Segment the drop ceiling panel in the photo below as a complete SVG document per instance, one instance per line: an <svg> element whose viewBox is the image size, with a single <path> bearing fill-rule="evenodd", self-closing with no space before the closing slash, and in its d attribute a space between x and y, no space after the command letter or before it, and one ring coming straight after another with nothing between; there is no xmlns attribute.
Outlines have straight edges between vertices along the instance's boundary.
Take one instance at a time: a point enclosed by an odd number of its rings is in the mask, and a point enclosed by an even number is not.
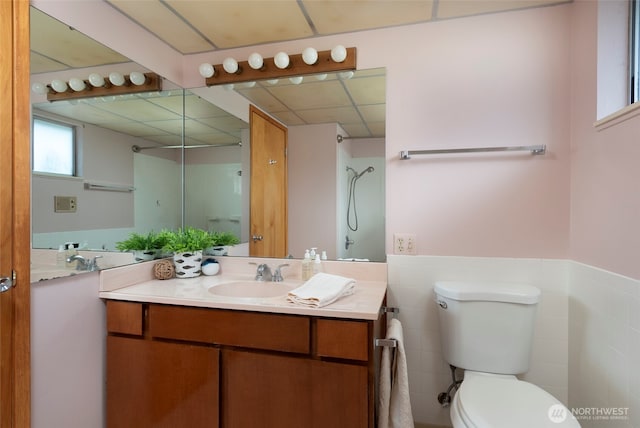
<svg viewBox="0 0 640 428"><path fill-rule="evenodd" d="M177 119L181 119L181 115L161 107L151 108L154 104L141 99L133 99L110 103L106 103L101 106L101 108L122 116L131 120L140 121L151 121Z"/></svg>
<svg viewBox="0 0 640 428"><path fill-rule="evenodd" d="M475 0L438 0L438 10L437 17L443 19L454 18L482 14L535 7L560 3L564 1L552 0L522 0L516 1L494 0L485 0L481 1Z"/></svg>
<svg viewBox="0 0 640 428"><path fill-rule="evenodd" d="M268 90L261 87L255 87L250 89L238 89L237 92L241 94L256 105L267 112L276 111L282 111L288 108L268 91Z"/></svg>
<svg viewBox="0 0 640 428"><path fill-rule="evenodd" d="M318 32L322 35L355 31L400 25L426 21L431 20L433 1L413 0L360 1L332 1L302 0L302 3Z"/></svg>
<svg viewBox="0 0 640 428"><path fill-rule="evenodd" d="M124 0L108 0L113 6L151 32L155 34L166 43L183 54L193 53L206 51L214 49L214 46L184 21L177 16L165 5L157 0L138 1Z"/></svg>
<svg viewBox="0 0 640 428"><path fill-rule="evenodd" d="M384 122L386 113L386 104L377 104L373 105L361 105L357 107L363 119L367 122Z"/></svg>
<svg viewBox="0 0 640 428"><path fill-rule="evenodd" d="M187 145L196 144L222 144L235 143L239 142L239 138L228 134L218 133L211 134L207 134L195 135L191 138L187 139Z"/></svg>
<svg viewBox="0 0 640 428"><path fill-rule="evenodd" d="M331 123L349 123L358 122L361 120L356 109L350 106L348 107L343 107L324 109L302 110L297 112L300 117L308 124Z"/></svg>
<svg viewBox="0 0 640 428"><path fill-rule="evenodd" d="M208 118L198 119L198 121L206 125L223 132L236 134L239 138L241 129L249 129L248 123L241 120L229 114L224 117L212 118Z"/></svg>
<svg viewBox="0 0 640 428"><path fill-rule="evenodd" d="M229 115L226 111L195 95L187 95L185 98L185 116L196 119L201 118L208 118L225 117Z"/></svg>
<svg viewBox="0 0 640 428"><path fill-rule="evenodd" d="M67 66L56 61L46 57L36 52L32 52L30 58L30 70L31 74L36 74L63 70L67 69Z"/></svg>
<svg viewBox="0 0 640 428"><path fill-rule="evenodd" d="M366 126L362 123L345 123L340 125L350 137L356 137L354 138L363 137L368 137L372 136Z"/></svg>
<svg viewBox="0 0 640 428"><path fill-rule="evenodd" d="M182 90L174 91L177 95L163 96L156 96L152 98L148 98L145 100L153 106L160 109L165 109L182 116L183 112L183 101Z"/></svg>
<svg viewBox="0 0 640 428"><path fill-rule="evenodd" d="M295 0L267 1L192 1L168 0L165 2L191 24L218 48L228 48L310 37L313 33L307 22L303 13Z"/></svg>
<svg viewBox="0 0 640 428"><path fill-rule="evenodd" d="M288 126L304 125L305 123L300 117L293 112L289 111L283 111L281 112L270 112L270 116L271 115L284 124Z"/></svg>
<svg viewBox="0 0 640 428"><path fill-rule="evenodd" d="M30 36L31 50L60 63L64 64L69 68L82 68L104 64L108 64L128 62L127 58L74 30L61 22L51 18L35 8L31 8L31 15Z"/></svg>
<svg viewBox="0 0 640 428"><path fill-rule="evenodd" d="M302 85L296 85L276 86L268 90L277 98L290 108L294 110L349 106L352 103L339 80L336 80L324 82L313 82Z"/></svg>
<svg viewBox="0 0 640 428"><path fill-rule="evenodd" d="M83 103L74 105L66 102L60 102L58 103L47 103L34 106L34 113L41 110L62 116L70 118L77 121L93 124L99 124L119 122L123 120L121 116L105 111Z"/></svg>
<svg viewBox="0 0 640 428"><path fill-rule="evenodd" d="M182 137L179 135L173 135L169 134L167 135L161 136L145 137L145 139L151 142L156 143L160 145L182 145Z"/></svg>
<svg viewBox="0 0 640 428"><path fill-rule="evenodd" d="M386 100L385 76L375 76L377 77L357 78L344 81L344 84L353 100L356 104L384 104Z"/></svg>
<svg viewBox="0 0 640 428"><path fill-rule="evenodd" d="M120 122L105 123L100 125L99 126L129 135L137 137L141 137L148 138L161 135L169 135L164 131L148 125L144 123L136 122L124 122L120 121Z"/></svg>

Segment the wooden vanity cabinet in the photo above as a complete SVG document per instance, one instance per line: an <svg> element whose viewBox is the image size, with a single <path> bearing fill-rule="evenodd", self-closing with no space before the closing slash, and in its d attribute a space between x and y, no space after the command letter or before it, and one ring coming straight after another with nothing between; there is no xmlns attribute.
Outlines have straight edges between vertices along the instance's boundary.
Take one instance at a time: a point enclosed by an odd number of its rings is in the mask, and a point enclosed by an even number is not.
<svg viewBox="0 0 640 428"><path fill-rule="evenodd" d="M144 427L301 428L374 428L376 354L372 341L380 322L189 307L107 300L107 427Z"/></svg>

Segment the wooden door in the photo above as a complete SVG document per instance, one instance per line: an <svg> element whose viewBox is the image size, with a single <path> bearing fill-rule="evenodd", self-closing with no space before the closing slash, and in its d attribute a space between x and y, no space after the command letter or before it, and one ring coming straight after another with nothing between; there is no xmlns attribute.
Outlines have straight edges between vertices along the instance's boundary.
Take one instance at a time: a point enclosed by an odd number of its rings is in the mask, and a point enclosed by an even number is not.
<svg viewBox="0 0 640 428"><path fill-rule="evenodd" d="M0 277L8 278L2 282L7 287L15 272L16 280L11 288L0 294L0 427L30 427L30 361L29 357L30 337L29 333L30 317L30 128L29 83L29 0L0 1L0 50L2 57L0 64Z"/></svg>
<svg viewBox="0 0 640 428"><path fill-rule="evenodd" d="M278 257L283 258L287 256L287 160L286 156L288 129L252 105L250 109L251 172L250 223L249 250L250 256L261 257Z"/></svg>

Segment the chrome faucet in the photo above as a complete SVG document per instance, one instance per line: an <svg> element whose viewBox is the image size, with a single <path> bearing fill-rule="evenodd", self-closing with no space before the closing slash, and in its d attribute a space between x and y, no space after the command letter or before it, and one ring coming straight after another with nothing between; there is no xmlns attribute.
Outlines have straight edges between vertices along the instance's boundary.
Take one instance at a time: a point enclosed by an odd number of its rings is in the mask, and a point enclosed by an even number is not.
<svg viewBox="0 0 640 428"><path fill-rule="evenodd" d="M282 282L284 278L283 278L281 270L284 266L285 267L289 266L289 264L280 264L275 270L273 274L272 281L277 282Z"/></svg>
<svg viewBox="0 0 640 428"><path fill-rule="evenodd" d="M272 274L269 266L268 265L263 263L258 265L255 279L258 281L271 281L272 279Z"/></svg>
<svg viewBox="0 0 640 428"><path fill-rule="evenodd" d="M98 267L97 259L103 256L95 256L89 260L80 255L72 255L66 259L66 263L71 263L77 260L76 270L83 271L94 271L99 270L99 265Z"/></svg>

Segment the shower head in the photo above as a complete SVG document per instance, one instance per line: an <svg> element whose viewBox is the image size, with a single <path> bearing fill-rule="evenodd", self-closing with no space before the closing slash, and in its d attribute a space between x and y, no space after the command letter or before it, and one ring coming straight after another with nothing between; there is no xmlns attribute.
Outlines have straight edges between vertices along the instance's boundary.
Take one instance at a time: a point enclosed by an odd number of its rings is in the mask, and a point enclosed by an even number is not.
<svg viewBox="0 0 640 428"><path fill-rule="evenodd" d="M359 178L366 173L375 171L373 166L370 166L368 167L357 175L357 178Z"/></svg>

